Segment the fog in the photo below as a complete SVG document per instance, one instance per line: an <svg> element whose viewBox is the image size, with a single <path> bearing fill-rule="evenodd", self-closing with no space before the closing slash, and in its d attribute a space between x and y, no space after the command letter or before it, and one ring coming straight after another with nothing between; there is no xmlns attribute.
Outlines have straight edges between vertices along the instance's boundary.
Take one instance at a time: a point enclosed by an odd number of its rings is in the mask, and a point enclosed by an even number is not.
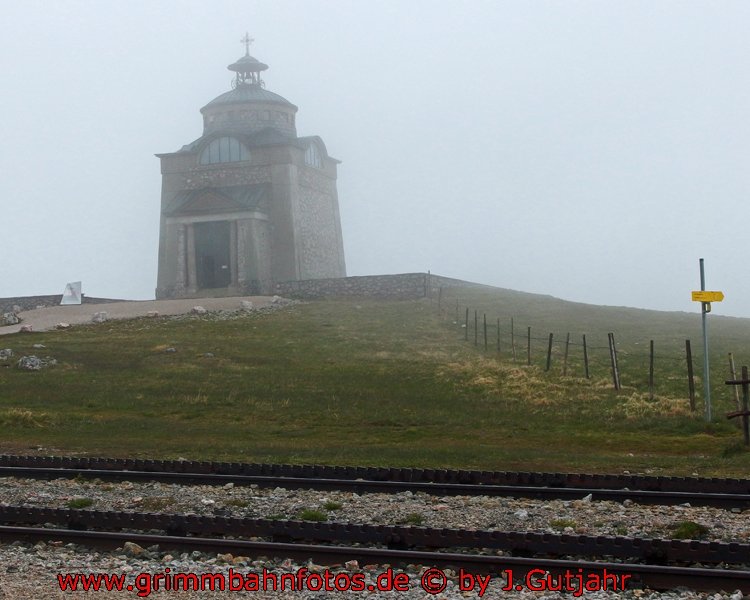
<svg viewBox="0 0 750 600"><path fill-rule="evenodd" d="M249 52L270 67L264 74L266 87L298 105L298 135L321 135L331 155L340 159L338 189L348 275L423 271L588 303L699 312L689 293L699 288L698 259L706 258L707 289L722 290L727 298L712 313L750 317L746 222L750 150L750 4L743 2L602 2L252 1L2 2L0 53L2 127L0 194L0 297L60 293L68 281L82 280L87 295L139 299L153 298L156 278L161 177L156 153L172 152L202 135L201 107L230 88L232 74L225 67L245 53L240 39L247 29L256 40Z"/></svg>

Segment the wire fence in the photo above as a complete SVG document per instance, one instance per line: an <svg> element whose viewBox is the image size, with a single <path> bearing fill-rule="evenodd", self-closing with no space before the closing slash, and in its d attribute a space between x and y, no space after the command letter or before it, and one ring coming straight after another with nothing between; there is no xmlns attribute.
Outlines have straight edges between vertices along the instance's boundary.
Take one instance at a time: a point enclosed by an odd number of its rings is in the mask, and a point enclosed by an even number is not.
<svg viewBox="0 0 750 600"><path fill-rule="evenodd" d="M434 295L441 315L451 320L453 325L462 332L464 340L487 354L522 365L536 367L552 374L570 378L591 379L608 379L615 390L626 388L647 393L652 401L659 395L685 397L693 411L697 410L696 391L703 382L696 376L695 363L702 364L702 356L693 352L693 345L690 339L686 339L678 345L673 343L666 347L652 339L631 341L620 347L614 332L589 334L581 332L549 332L528 323L529 319L520 320L508 315L497 317L479 309L464 305L457 299L450 307L443 289L439 288ZM740 410L741 403L737 386L726 388L721 380L724 395L730 404ZM733 355L729 352L725 379L737 379Z"/></svg>

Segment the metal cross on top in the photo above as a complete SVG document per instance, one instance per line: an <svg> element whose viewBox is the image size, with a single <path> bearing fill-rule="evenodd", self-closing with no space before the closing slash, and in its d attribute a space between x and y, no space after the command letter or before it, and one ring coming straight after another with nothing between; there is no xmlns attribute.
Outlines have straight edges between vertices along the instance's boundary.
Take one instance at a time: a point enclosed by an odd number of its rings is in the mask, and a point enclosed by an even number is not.
<svg viewBox="0 0 750 600"><path fill-rule="evenodd" d="M240 41L245 44L246 51L246 55L249 55L249 46L254 42L254 38L250 38L248 33L247 31L245 35Z"/></svg>

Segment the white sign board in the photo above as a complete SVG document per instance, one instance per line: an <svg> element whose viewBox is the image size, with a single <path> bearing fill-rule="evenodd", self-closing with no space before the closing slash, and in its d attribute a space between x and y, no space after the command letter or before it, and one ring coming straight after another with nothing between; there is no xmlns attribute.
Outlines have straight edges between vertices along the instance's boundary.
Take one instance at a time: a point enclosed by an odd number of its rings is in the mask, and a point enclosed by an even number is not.
<svg viewBox="0 0 750 600"><path fill-rule="evenodd" d="M67 284L61 300L61 305L80 305L82 302L82 292L81 294L82 284L79 280L78 282L72 282Z"/></svg>

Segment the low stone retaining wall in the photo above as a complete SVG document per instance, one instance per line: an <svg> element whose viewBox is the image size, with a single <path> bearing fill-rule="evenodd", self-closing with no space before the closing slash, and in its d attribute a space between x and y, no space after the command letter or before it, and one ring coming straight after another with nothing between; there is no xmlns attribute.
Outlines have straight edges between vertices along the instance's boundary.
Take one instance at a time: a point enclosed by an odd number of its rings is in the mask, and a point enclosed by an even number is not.
<svg viewBox="0 0 750 600"><path fill-rule="evenodd" d="M440 287L485 287L481 284L425 273L407 273L403 274L360 276L281 282L275 284L275 294L286 297L304 299L312 299L330 297L367 297L401 299L413 299L436 296Z"/></svg>
<svg viewBox="0 0 750 600"><path fill-rule="evenodd" d="M7 298L0 298L0 313L12 312L14 306L20 306L22 311L26 311L33 310L40 306L47 307L58 306L62 298L62 294L48 295ZM83 303L88 304L100 304L114 302L120 302L123 300L96 298L90 297L83 295Z"/></svg>

